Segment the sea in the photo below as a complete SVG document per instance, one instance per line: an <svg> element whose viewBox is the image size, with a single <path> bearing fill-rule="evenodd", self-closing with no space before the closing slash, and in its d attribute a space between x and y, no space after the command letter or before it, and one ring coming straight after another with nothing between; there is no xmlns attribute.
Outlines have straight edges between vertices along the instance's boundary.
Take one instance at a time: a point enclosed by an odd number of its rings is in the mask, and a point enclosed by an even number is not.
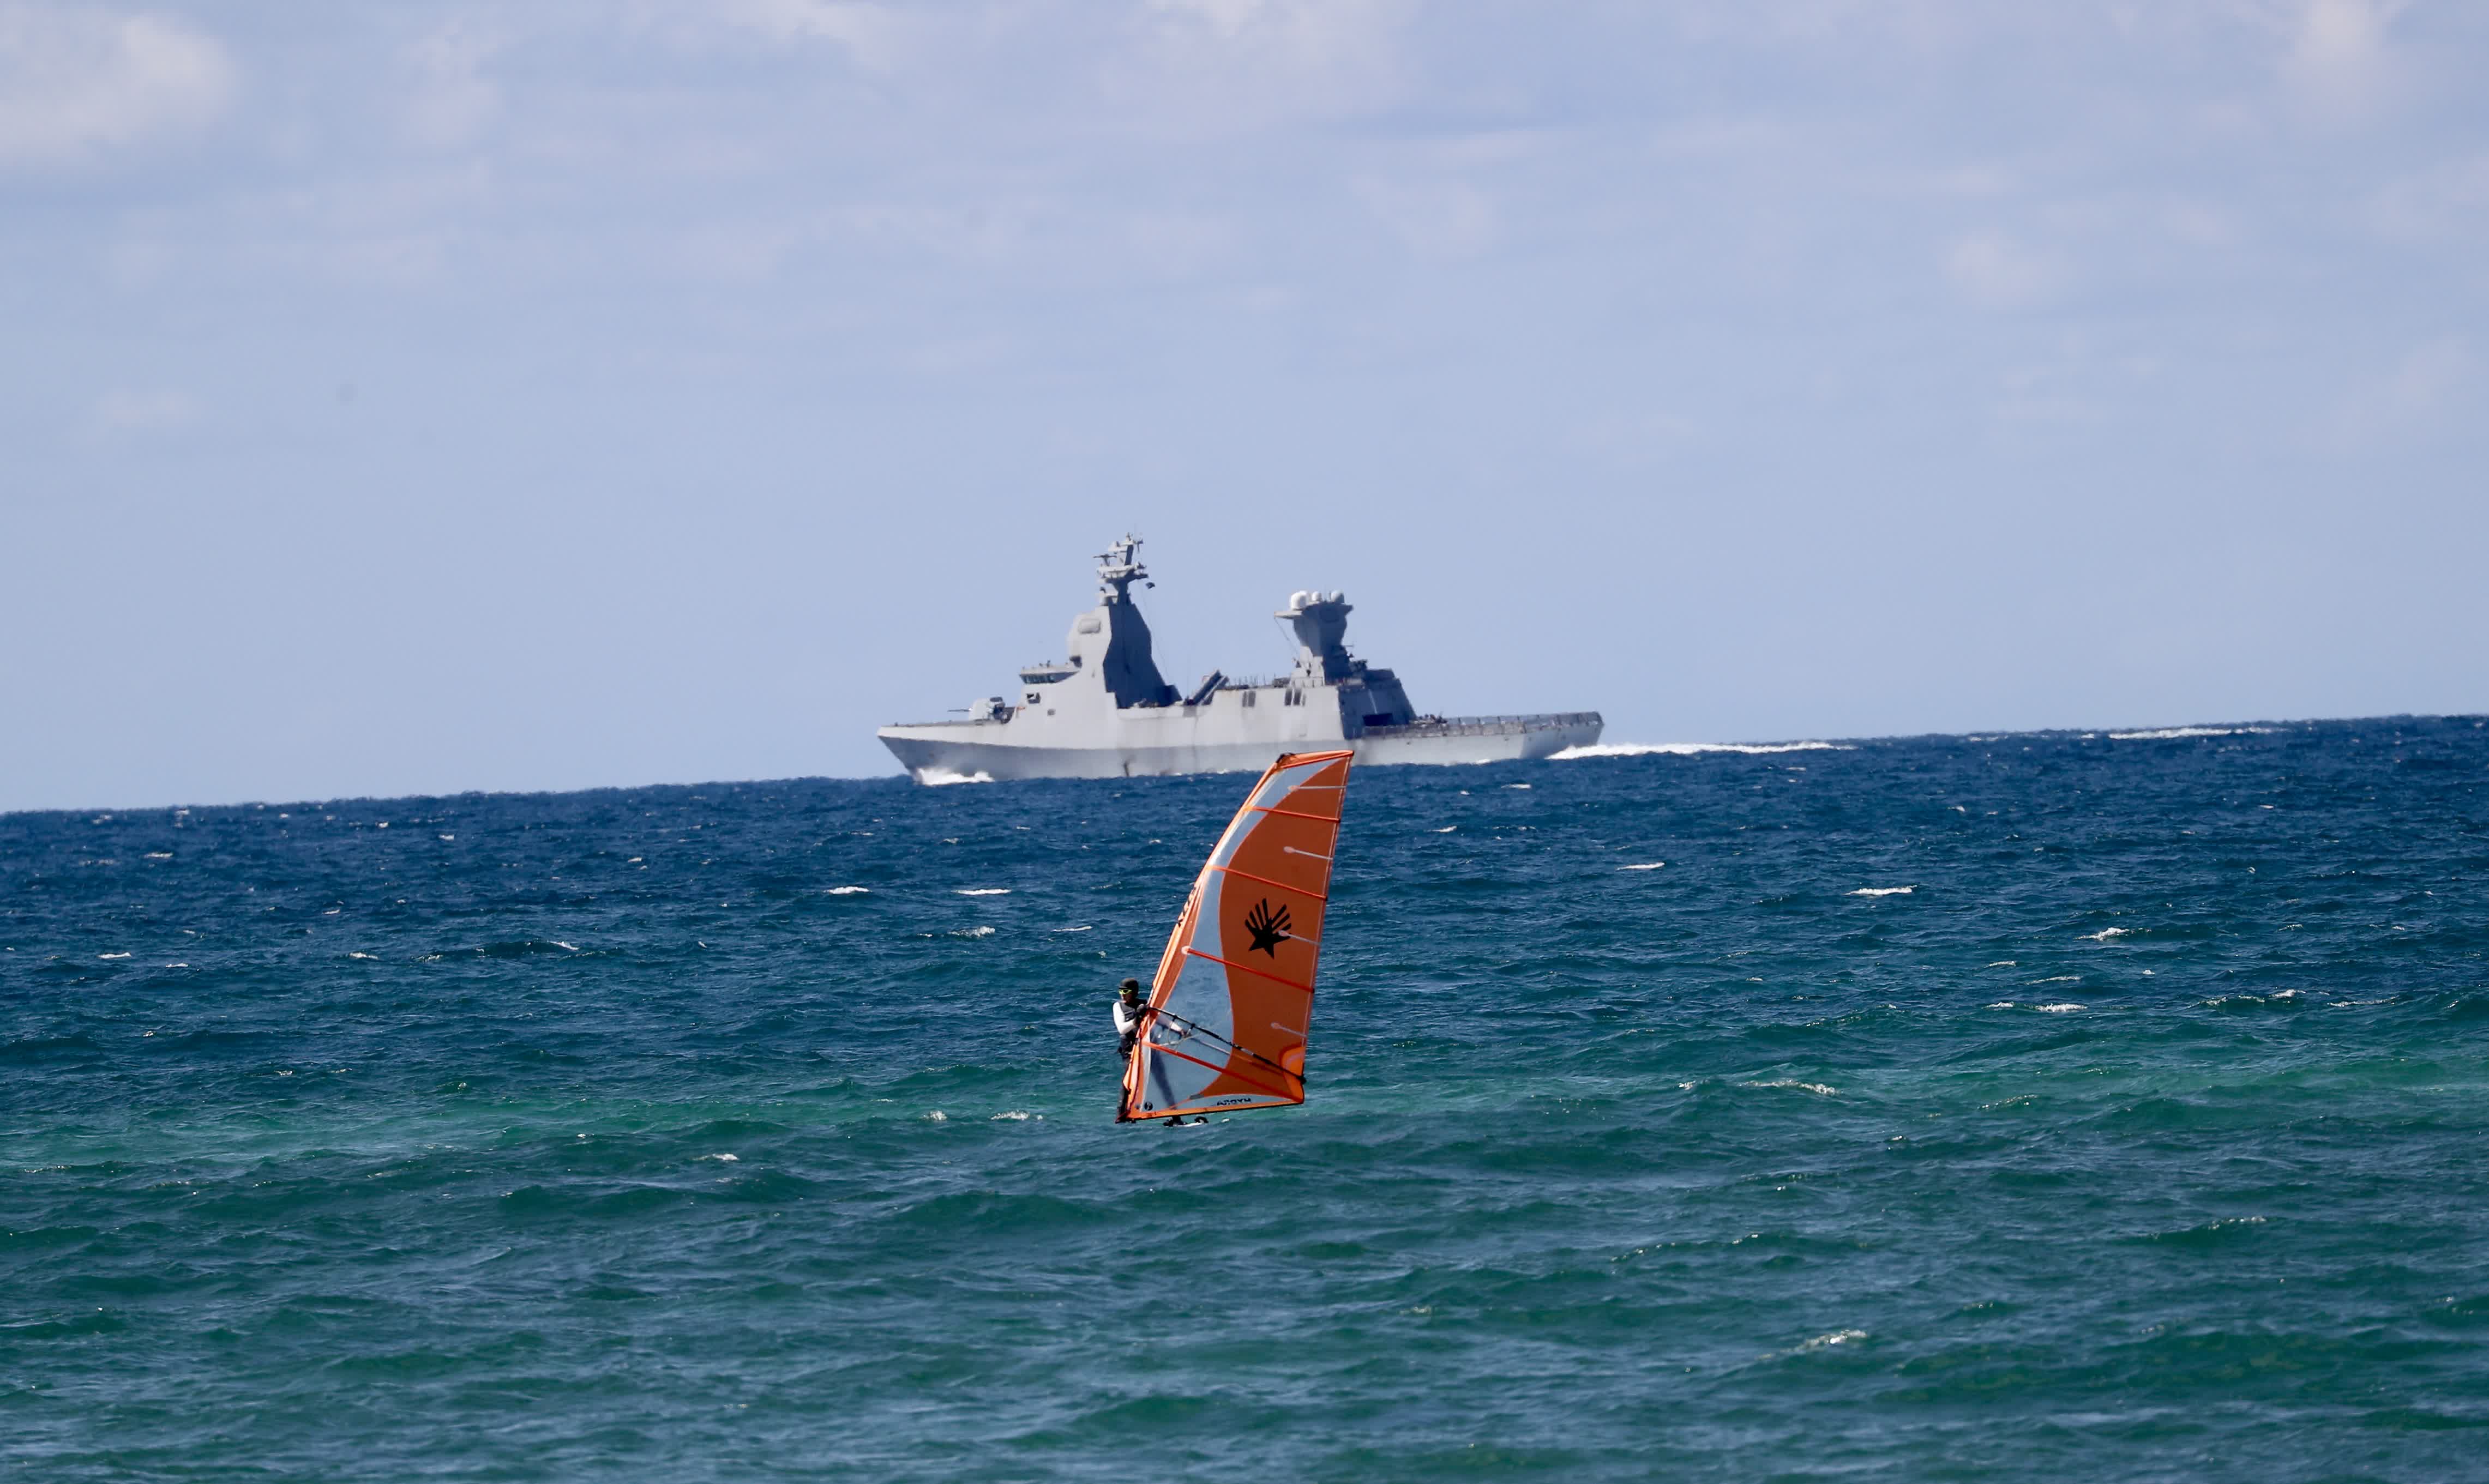
<svg viewBox="0 0 2489 1484"><path fill-rule="evenodd" d="M1601 748L1540 763L1361 769L1350 780L1302 1108L1119 1127L1112 986L1151 972L1190 879L1250 781L1239 776L922 787L892 778L0 815L0 1474L14 1480L2389 1480L2489 1479L2489 732L2475 716L1727 747Z"/></svg>

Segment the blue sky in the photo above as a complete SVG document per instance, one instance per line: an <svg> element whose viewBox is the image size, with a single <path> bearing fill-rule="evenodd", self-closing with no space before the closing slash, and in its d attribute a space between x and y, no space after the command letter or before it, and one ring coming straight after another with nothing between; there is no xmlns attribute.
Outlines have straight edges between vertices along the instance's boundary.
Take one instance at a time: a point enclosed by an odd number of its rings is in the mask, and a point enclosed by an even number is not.
<svg viewBox="0 0 2489 1484"><path fill-rule="evenodd" d="M943 714L1057 650L1104 540L1136 528L1160 585L1147 599L1171 677L1281 667L1272 610L1298 586L1346 589L1353 643L1436 712L1601 708L1616 741L1725 740L2488 708L2489 8L2423 0L1429 4L1419 0L627 0L615 4L77 7L0 3L0 809L894 772L871 728Z"/></svg>

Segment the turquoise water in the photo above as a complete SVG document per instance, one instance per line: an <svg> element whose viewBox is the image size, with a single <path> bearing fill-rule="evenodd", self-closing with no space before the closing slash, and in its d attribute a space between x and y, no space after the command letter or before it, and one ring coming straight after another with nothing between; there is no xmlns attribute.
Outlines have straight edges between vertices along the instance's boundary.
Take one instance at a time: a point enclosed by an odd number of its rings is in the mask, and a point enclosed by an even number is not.
<svg viewBox="0 0 2489 1484"><path fill-rule="evenodd" d="M2473 718L2291 725L2214 735L1946 738L1454 769L1367 769L1352 780L1303 1108L1178 1129L1117 1127L1109 986L1150 967L1195 867L1247 783L1238 778L943 787L830 781L0 818L0 1466L25 1479L2489 1479L2489 731Z"/></svg>

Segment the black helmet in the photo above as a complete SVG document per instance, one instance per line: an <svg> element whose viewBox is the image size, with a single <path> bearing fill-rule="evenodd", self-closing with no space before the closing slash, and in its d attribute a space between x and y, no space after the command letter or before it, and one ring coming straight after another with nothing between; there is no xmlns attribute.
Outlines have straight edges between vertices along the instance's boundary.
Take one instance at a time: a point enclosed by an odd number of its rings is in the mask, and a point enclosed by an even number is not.
<svg viewBox="0 0 2489 1484"><path fill-rule="evenodd" d="M1119 987L1121 992L1129 994L1137 994L1140 989L1139 982L1133 978L1126 978Z"/></svg>

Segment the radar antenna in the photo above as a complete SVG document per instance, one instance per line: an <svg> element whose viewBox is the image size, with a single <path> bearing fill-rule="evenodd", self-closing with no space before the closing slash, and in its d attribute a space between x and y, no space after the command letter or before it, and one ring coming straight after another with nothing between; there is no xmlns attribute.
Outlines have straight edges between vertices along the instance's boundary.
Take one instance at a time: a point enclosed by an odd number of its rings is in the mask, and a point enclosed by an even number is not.
<svg viewBox="0 0 2489 1484"><path fill-rule="evenodd" d="M1129 603L1128 586L1135 580L1146 581L1149 575L1137 558L1137 550L1142 538L1128 533L1098 556L1101 597L1109 603Z"/></svg>

